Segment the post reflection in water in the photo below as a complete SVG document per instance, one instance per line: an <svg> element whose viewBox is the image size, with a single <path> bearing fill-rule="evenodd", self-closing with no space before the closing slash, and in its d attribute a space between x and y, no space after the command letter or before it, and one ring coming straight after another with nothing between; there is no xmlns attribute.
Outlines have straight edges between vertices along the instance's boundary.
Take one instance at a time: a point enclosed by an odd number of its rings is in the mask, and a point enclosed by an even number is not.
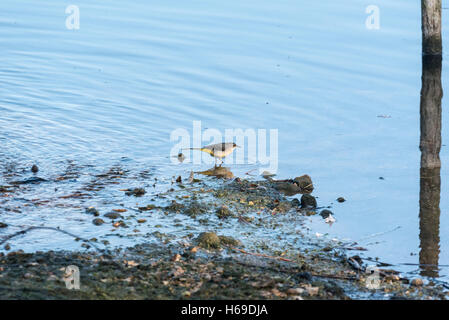
<svg viewBox="0 0 449 320"><path fill-rule="evenodd" d="M443 94L441 80L442 56L423 56L422 65L422 83L420 107L420 130L421 134L420 139L421 160L420 171L420 211L419 215L420 221L420 249L419 260L422 276L438 277L438 267L440 247L439 246L440 239L439 235L440 213L440 193L441 185L440 172L441 164L439 154L441 146L441 102Z"/></svg>

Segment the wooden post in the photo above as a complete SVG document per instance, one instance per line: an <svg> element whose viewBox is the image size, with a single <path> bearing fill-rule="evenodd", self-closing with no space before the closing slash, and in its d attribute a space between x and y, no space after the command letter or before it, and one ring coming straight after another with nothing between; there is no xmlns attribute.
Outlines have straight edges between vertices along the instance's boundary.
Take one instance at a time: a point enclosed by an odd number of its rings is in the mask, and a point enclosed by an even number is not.
<svg viewBox="0 0 449 320"><path fill-rule="evenodd" d="M422 60L422 83L420 107L420 143L421 157L420 180L420 199L419 203L420 207L419 217L420 221L420 248L419 259L422 276L438 277L438 268L440 249L440 198L441 182L440 171L441 163L439 155L441 146L441 138L442 108L441 103L443 94L441 78L442 64L442 55L423 55Z"/></svg>
<svg viewBox="0 0 449 320"><path fill-rule="evenodd" d="M442 55L442 46L441 23L441 17L442 5L441 0L421 0L422 18L422 53L425 55Z"/></svg>

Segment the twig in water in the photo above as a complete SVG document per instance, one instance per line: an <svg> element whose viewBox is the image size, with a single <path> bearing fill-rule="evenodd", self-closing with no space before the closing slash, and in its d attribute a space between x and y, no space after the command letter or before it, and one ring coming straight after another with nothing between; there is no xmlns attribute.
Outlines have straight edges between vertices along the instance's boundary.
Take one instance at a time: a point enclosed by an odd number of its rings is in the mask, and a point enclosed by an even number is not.
<svg viewBox="0 0 449 320"><path fill-rule="evenodd" d="M96 249L99 251L103 251L90 241L82 238L67 231L52 227L36 226L32 226L17 232L13 234L6 236L4 239L0 240L0 245L4 244L6 242L11 239L15 237L26 233L30 231L40 229L57 231L73 237L76 238L83 240L84 242L88 242L90 244Z"/></svg>
<svg viewBox="0 0 449 320"><path fill-rule="evenodd" d="M357 242L358 242L375 237L383 235L388 233L393 232L401 228L401 226L398 226L390 230L383 232L376 233L365 237L358 240Z"/></svg>

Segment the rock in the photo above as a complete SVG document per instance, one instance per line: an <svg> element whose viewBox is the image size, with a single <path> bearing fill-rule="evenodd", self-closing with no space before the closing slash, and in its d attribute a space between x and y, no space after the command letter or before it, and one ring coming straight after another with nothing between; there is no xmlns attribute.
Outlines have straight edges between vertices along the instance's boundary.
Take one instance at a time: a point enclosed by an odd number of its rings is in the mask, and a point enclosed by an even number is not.
<svg viewBox="0 0 449 320"><path fill-rule="evenodd" d="M341 197L337 198L336 200L341 203L346 201L345 198Z"/></svg>
<svg viewBox="0 0 449 320"><path fill-rule="evenodd" d="M308 175L302 175L304 176L296 177L294 180L300 189L305 193L311 193L313 190L314 189L311 177Z"/></svg>
<svg viewBox="0 0 449 320"><path fill-rule="evenodd" d="M243 244L240 241L228 236L218 236L220 240L220 244L224 245L233 246L240 246Z"/></svg>
<svg viewBox="0 0 449 320"><path fill-rule="evenodd" d="M149 211L154 209L155 207L156 209L156 206L152 204L150 204L144 207L139 207L137 208L141 211Z"/></svg>
<svg viewBox="0 0 449 320"><path fill-rule="evenodd" d="M176 178L176 183L182 183L182 179L181 176L178 176L177 180Z"/></svg>
<svg viewBox="0 0 449 320"><path fill-rule="evenodd" d="M184 212L191 217L195 218L197 215L206 213L208 211L208 207L206 204L200 203L196 201L192 201L189 206Z"/></svg>
<svg viewBox="0 0 449 320"><path fill-rule="evenodd" d="M223 219L230 218L228 217L233 217L234 215L228 208L227 206L222 206L216 210L216 214L218 218Z"/></svg>
<svg viewBox="0 0 449 320"><path fill-rule="evenodd" d="M277 212L279 212L284 213L289 211L292 207L292 206L291 202L287 201L280 201L278 205L275 208Z"/></svg>
<svg viewBox="0 0 449 320"><path fill-rule="evenodd" d="M232 172L226 167L214 167L212 168L204 171L198 172L198 173L209 176L214 176L218 178L230 179L234 178L234 176Z"/></svg>
<svg viewBox="0 0 449 320"><path fill-rule="evenodd" d="M276 189L283 193L287 196L292 196L296 194L301 193L302 189L295 183L287 181L288 182L283 181L281 182L276 182L276 186L275 184Z"/></svg>
<svg viewBox="0 0 449 320"><path fill-rule="evenodd" d="M115 212L110 212L106 214L103 216L113 220L116 219L122 218L122 217L119 213Z"/></svg>
<svg viewBox="0 0 449 320"><path fill-rule="evenodd" d="M304 291L304 289L302 288L289 288L286 292L288 293L286 294L293 295L299 295L303 293Z"/></svg>
<svg viewBox="0 0 449 320"><path fill-rule="evenodd" d="M95 208L94 207L90 207L86 209L85 212L89 214L93 214L94 216L98 216L100 215L99 211Z"/></svg>
<svg viewBox="0 0 449 320"><path fill-rule="evenodd" d="M4 249L8 251L9 250L11 249L10 245L8 244L7 243L4 247Z"/></svg>
<svg viewBox="0 0 449 320"><path fill-rule="evenodd" d="M133 189L127 190L125 194L128 196L133 196L138 197L142 196L146 193L145 189L141 188L135 188Z"/></svg>
<svg viewBox="0 0 449 320"><path fill-rule="evenodd" d="M291 205L294 207L299 207L300 205L300 201L296 198L295 198L291 201Z"/></svg>
<svg viewBox="0 0 449 320"><path fill-rule="evenodd" d="M203 248L208 249L219 249L220 247L220 238L218 237L216 233L210 232L203 232L198 236L197 241L198 245Z"/></svg>
<svg viewBox="0 0 449 320"><path fill-rule="evenodd" d="M276 175L268 171L263 171L261 175L265 178L267 178L275 176Z"/></svg>
<svg viewBox="0 0 449 320"><path fill-rule="evenodd" d="M179 254L175 254L175 255L171 257L171 261L176 262L180 261L181 259L181 255Z"/></svg>
<svg viewBox="0 0 449 320"><path fill-rule="evenodd" d="M297 278L301 280L305 280L310 281L312 280L312 276L311 273L307 272L300 272L296 274L296 278Z"/></svg>
<svg viewBox="0 0 449 320"><path fill-rule="evenodd" d="M303 194L301 198L301 207L304 208L316 208L317 206L317 202L314 196L313 196L309 194Z"/></svg>
<svg viewBox="0 0 449 320"><path fill-rule="evenodd" d="M4 223L1 223L0 221L0 228L4 228L8 227L8 225Z"/></svg>
<svg viewBox="0 0 449 320"><path fill-rule="evenodd" d="M182 153L178 153L178 156L177 157L179 162L182 163L185 159L185 155Z"/></svg>
<svg viewBox="0 0 449 320"><path fill-rule="evenodd" d="M113 222L113 227L117 228L120 227L127 227L126 223L122 220L119 221L114 223Z"/></svg>
<svg viewBox="0 0 449 320"><path fill-rule="evenodd" d="M101 219L101 218L97 218L93 220L92 223L97 226L101 225L105 223L104 220Z"/></svg>
<svg viewBox="0 0 449 320"><path fill-rule="evenodd" d="M172 200L171 204L166 207L167 210L173 212L178 212L182 211L185 207L185 205L181 203L179 203L174 200Z"/></svg>
<svg viewBox="0 0 449 320"><path fill-rule="evenodd" d="M422 279L420 278L415 278L411 281L411 285L414 286L423 286L423 284L424 284Z"/></svg>
<svg viewBox="0 0 449 320"><path fill-rule="evenodd" d="M333 215L332 211L325 209L320 212L320 216L324 219L328 218L329 216Z"/></svg>
<svg viewBox="0 0 449 320"><path fill-rule="evenodd" d="M33 173L37 173L39 171L39 167L38 169L37 165L33 165L31 169L32 174Z"/></svg>

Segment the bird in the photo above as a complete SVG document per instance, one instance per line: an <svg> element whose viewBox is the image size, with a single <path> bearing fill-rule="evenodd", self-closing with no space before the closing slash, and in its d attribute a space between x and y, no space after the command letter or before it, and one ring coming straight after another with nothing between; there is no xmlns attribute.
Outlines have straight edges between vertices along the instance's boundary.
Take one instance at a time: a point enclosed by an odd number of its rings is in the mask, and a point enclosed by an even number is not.
<svg viewBox="0 0 449 320"><path fill-rule="evenodd" d="M219 159L221 160L220 168L223 163L222 159L232 153L236 148L241 148L236 143L230 142L223 142L225 143L220 143L209 145L199 148L187 148L182 150L197 150L205 152L209 154L213 157L215 158L215 167L216 165L216 160Z"/></svg>

